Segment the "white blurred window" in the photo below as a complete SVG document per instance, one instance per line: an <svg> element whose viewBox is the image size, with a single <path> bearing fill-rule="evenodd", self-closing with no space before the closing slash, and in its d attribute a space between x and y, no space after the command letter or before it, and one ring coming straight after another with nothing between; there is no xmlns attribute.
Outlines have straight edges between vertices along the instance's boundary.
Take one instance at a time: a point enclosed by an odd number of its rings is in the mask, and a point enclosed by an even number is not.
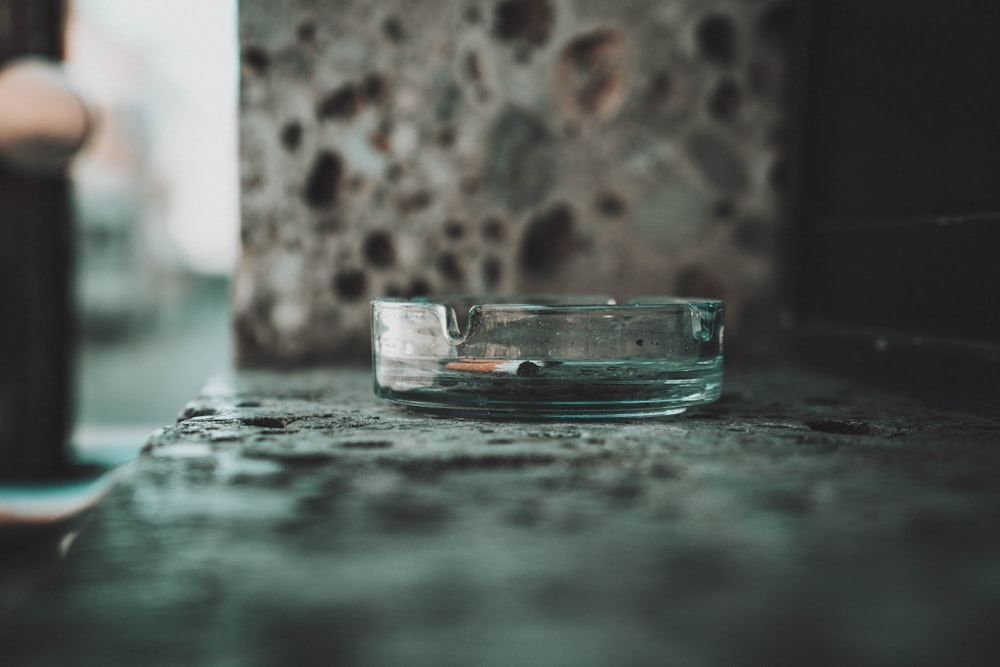
<svg viewBox="0 0 1000 667"><path fill-rule="evenodd" d="M74 80L102 111L98 137L72 168L80 194L78 205L82 225L96 225L104 235L122 236L121 225L133 225L126 244L138 254L140 270L161 271L177 270L205 274L231 274L236 261L238 232L237 121L238 54L235 0L72 0L67 39L67 62Z"/></svg>

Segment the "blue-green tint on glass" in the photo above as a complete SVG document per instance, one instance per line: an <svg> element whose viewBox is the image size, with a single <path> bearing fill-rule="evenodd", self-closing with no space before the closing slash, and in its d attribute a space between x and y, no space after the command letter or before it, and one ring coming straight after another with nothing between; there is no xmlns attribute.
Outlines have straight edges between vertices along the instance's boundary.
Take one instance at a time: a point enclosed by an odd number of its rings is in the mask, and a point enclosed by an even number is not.
<svg viewBox="0 0 1000 667"><path fill-rule="evenodd" d="M602 295L487 297L458 295L414 300L378 299L372 302L373 373L375 394L385 399L432 412L462 416L526 419L632 418L678 414L690 406L716 401L721 391L724 305L717 300L643 296L621 305Z"/></svg>

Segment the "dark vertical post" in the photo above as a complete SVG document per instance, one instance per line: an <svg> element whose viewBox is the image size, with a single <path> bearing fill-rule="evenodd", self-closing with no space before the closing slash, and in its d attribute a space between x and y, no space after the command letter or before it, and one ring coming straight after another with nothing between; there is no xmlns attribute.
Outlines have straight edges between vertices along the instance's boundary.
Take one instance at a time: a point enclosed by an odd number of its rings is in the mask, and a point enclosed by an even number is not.
<svg viewBox="0 0 1000 667"><path fill-rule="evenodd" d="M28 175L0 164L0 479L36 479L55 475L62 465L70 411L70 365L71 317L70 278L72 237L68 184L64 175ZM34 55L58 59L63 55L64 0L0 0L0 67L15 57Z"/></svg>

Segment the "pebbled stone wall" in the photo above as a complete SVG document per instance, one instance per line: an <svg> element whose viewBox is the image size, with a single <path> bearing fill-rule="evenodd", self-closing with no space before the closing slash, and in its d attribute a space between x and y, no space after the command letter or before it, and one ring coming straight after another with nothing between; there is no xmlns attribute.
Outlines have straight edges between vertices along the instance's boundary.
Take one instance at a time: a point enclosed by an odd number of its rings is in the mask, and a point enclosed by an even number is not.
<svg viewBox="0 0 1000 667"><path fill-rule="evenodd" d="M238 358L242 365L278 365L364 357L368 352L370 298L462 291L608 293L618 298L664 293L725 298L728 306L728 351L742 357L767 353L776 327L776 214L786 170L780 146L785 54L792 23L792 3L772 0L658 1L485 0L462 2L243 0L240 8L242 257L233 289Z"/></svg>

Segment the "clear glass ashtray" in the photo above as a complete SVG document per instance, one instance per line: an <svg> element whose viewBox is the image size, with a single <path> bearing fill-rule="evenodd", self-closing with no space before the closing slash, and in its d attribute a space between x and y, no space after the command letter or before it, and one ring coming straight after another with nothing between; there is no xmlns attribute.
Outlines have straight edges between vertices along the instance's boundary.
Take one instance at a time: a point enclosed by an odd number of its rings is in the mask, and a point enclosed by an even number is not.
<svg viewBox="0 0 1000 667"><path fill-rule="evenodd" d="M372 302L372 337L375 393L382 398L419 409L460 416L538 419L628 418L679 414L689 406L715 401L721 392L724 306L719 300L645 296L620 305L606 296L500 297L451 296L413 299L377 299Z"/></svg>

